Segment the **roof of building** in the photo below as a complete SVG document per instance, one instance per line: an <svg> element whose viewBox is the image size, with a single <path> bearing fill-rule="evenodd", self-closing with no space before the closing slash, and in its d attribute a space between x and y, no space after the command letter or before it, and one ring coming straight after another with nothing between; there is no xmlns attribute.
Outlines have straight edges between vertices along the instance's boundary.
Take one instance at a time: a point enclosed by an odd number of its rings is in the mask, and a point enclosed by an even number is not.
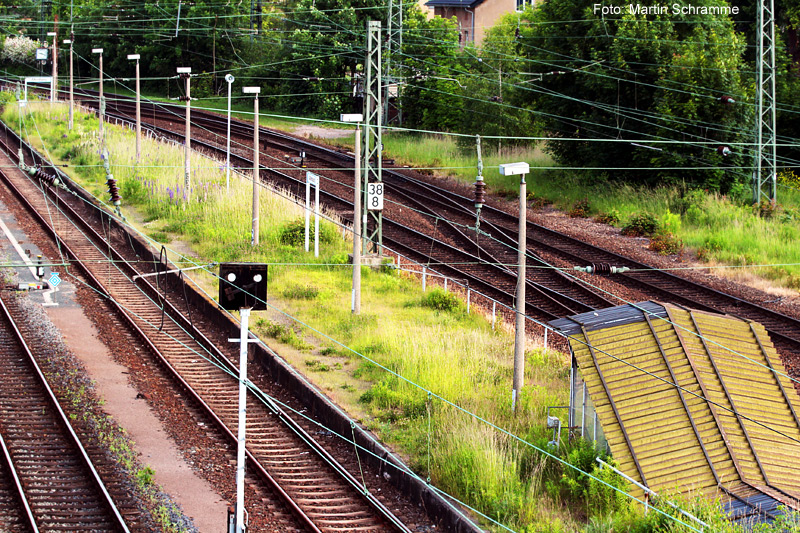
<svg viewBox="0 0 800 533"><path fill-rule="evenodd" d="M747 320L654 302L646 302L584 313L549 323L570 337L570 345L584 379L612 453L624 473L656 492L697 491L712 496L727 495L727 506L732 519L743 519L755 514L762 518L774 516L779 504L799 509L800 491L800 400L763 326Z"/></svg>
<svg viewBox="0 0 800 533"><path fill-rule="evenodd" d="M430 0L426 2L425 1L425 5L432 8L439 7L453 7L465 9L472 9L483 2L483 0Z"/></svg>

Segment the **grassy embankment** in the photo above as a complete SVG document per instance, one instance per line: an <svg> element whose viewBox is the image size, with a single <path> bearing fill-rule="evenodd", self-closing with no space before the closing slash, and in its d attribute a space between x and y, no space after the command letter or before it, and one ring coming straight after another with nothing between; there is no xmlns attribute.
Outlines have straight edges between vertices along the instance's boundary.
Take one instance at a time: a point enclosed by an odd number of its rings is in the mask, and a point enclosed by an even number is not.
<svg viewBox="0 0 800 533"><path fill-rule="evenodd" d="M124 212L147 235L175 249L188 250L199 260L270 262L270 312L254 314L254 331L283 343L279 351L343 406L403 453L422 476L429 476L434 484L516 531L575 531L590 517L589 531L637 527L637 531L653 531L661 518L652 511L646 518L638 505L631 505L601 485L574 474L496 427L544 448L549 437L544 429L545 407L566 403L568 365L564 355L534 347L526 355L526 383L517 417L510 412L509 392L512 370L513 337L505 330L492 331L489 323L476 312L467 313L462 302L439 289L423 294L418 284L395 273L364 271L363 311L359 317L349 313L350 270L345 263L349 244L329 221L323 224L321 254L317 260L302 251L301 209L274 194L262 192L260 246L251 248L249 231L251 182L240 178L232 180L230 194L224 191L224 176L219 163L198 157L193 163L194 201L188 204L182 200L183 164L182 149L146 142L142 164L136 166L131 132L109 127L107 139L114 174L121 184ZM56 161L68 161L74 177L99 198L105 198L105 178L98 156L96 118L79 115L73 132L67 132L65 107L44 105L25 121L24 133L32 144L45 147ZM556 454L591 471L595 452L584 445L556 450ZM8 106L2 118L12 126L17 124L16 107ZM706 505L703 514L722 528L718 511ZM455 409L440 397L478 415L482 421ZM214 294L213 279L207 275L200 280Z"/></svg>

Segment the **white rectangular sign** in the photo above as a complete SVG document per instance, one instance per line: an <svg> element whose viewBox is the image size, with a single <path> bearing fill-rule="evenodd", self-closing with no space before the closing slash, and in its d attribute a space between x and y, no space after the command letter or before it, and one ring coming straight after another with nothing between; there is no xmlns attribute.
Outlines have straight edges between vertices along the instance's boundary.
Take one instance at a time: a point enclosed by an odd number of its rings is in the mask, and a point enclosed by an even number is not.
<svg viewBox="0 0 800 533"><path fill-rule="evenodd" d="M382 182L372 182L367 185L367 210L378 211L383 210L384 186Z"/></svg>
<svg viewBox="0 0 800 533"><path fill-rule="evenodd" d="M315 187L319 187L319 176L311 172L307 172L306 175L306 182Z"/></svg>

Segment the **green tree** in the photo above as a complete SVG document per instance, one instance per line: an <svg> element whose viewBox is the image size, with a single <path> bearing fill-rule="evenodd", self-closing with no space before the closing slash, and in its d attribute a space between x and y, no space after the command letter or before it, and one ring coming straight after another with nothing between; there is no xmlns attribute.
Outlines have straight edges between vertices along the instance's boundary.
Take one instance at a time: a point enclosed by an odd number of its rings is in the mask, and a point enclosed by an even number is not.
<svg viewBox="0 0 800 533"><path fill-rule="evenodd" d="M464 100L460 98L462 85L459 74L461 51L458 41L458 31L454 20L439 18L427 19L417 8L409 10L409 15L404 21L404 36L402 60L404 77L406 82L403 88L402 107L405 126L436 131L457 131L465 105Z"/></svg>
<svg viewBox="0 0 800 533"><path fill-rule="evenodd" d="M752 90L742 78L744 44L735 34L732 23L723 15L685 15L672 13L652 14L631 13L627 3L614 2L621 7L621 13L607 18L594 11L594 2L582 0L574 2L543 1L520 28L520 51L532 67L560 74L545 77L517 102L536 112L549 136L573 140L548 142L548 148L559 162L569 166L610 168L615 177L643 183L681 182L727 191L741 186L748 177L739 170L723 168L740 166L742 155L734 149L726 159L716 149L745 139L750 132L747 106L726 107L720 99L728 95L749 95ZM600 143L589 139L637 139L636 146L628 142ZM691 6L726 5L715 2L697 0ZM646 144L655 140L678 141L682 144Z"/></svg>

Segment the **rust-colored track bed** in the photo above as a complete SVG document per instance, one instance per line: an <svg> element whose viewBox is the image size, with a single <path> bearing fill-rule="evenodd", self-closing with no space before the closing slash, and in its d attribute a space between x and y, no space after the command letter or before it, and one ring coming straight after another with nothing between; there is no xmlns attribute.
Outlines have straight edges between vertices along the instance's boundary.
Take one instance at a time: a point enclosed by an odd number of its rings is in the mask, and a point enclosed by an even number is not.
<svg viewBox="0 0 800 533"><path fill-rule="evenodd" d="M3 176L5 183L31 211L41 224L58 237L63 253L79 263L93 287L117 307L120 318L132 329L163 367L172 374L175 384L199 406L233 445L236 441L238 389L237 368L227 354L229 347L218 348L181 313L167 302L162 312L158 290L151 282L156 278L133 278L142 273L108 242L92 226L104 226L103 222L84 220L70 205L78 203L72 194L53 188L42 191L41 186L19 173L5 172ZM273 402L248 394L247 450L248 474L257 478L260 485L278 497L293 518L280 525L281 529L331 532L340 531L384 532L389 531L409 531L399 520L342 467L307 433ZM6 147L6 151L14 154L16 149Z"/></svg>
<svg viewBox="0 0 800 533"><path fill-rule="evenodd" d="M0 499L0 531L110 531L127 532L128 528L49 387L32 354L32 348L41 354L47 350L46 346L27 346L23 321L16 322L13 316L18 314L18 303L5 290L0 296L0 383L0 429L3 464L2 473L3 488Z"/></svg>

